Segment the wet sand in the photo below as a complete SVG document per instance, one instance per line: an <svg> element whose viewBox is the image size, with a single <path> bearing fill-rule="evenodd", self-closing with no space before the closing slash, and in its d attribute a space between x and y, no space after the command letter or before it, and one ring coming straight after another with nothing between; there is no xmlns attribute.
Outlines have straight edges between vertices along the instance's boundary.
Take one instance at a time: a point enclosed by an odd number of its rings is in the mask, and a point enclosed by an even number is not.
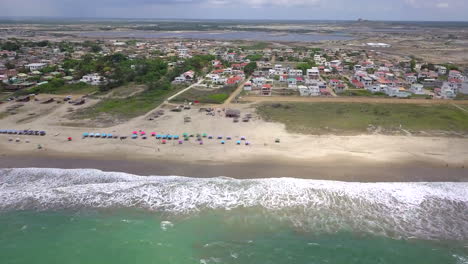
<svg viewBox="0 0 468 264"><path fill-rule="evenodd" d="M368 163L353 161L344 162L340 160L316 163L307 163L290 160L276 160L260 159L250 162L241 162L217 163L205 161L191 162L160 160L135 160L113 159L103 159L79 157L73 157L43 156L39 157L27 156L10 156L2 155L0 159L0 168L25 168L29 167L75 169L91 168L106 171L124 172L143 176L154 175L160 175L164 176L173 175L202 178L223 176L241 179L288 177L296 178L358 182L468 182L468 169L460 167L448 167L426 163L414 162L404 164L386 163Z"/></svg>

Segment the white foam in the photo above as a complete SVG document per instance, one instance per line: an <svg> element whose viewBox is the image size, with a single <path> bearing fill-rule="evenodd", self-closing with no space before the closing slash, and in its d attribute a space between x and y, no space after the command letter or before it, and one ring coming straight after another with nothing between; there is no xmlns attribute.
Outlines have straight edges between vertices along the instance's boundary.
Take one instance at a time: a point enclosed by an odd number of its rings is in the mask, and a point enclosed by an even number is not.
<svg viewBox="0 0 468 264"><path fill-rule="evenodd" d="M135 207L151 210L179 213L192 213L207 209L222 209L226 210L248 207L258 207L266 210L276 217L283 218L299 228L310 229L324 229L331 232L342 227L399 237L468 239L468 183L352 183L285 178L245 180L240 180L223 177L205 179L174 176L138 176L124 173L110 172L88 169L65 170L28 168L29 169L0 169L0 210L17 209L45 209L90 207L94 208Z"/></svg>

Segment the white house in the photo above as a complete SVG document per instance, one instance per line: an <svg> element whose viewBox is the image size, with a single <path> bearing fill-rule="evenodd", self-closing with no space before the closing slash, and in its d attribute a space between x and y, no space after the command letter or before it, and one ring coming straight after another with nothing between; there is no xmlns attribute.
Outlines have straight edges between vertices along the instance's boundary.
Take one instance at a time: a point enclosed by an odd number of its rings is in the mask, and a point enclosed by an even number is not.
<svg viewBox="0 0 468 264"><path fill-rule="evenodd" d="M318 80L320 75L319 72L319 71L318 67L313 67L312 69L308 69L307 72L307 76L309 79Z"/></svg>
<svg viewBox="0 0 468 264"><path fill-rule="evenodd" d="M412 84L410 90L413 94L425 94L423 87L425 87L421 84L414 83L416 84Z"/></svg>
<svg viewBox="0 0 468 264"><path fill-rule="evenodd" d="M80 82L83 82L92 85L101 85L106 83L106 79L98 74L96 73L92 74L84 75L80 80Z"/></svg>
<svg viewBox="0 0 468 264"><path fill-rule="evenodd" d="M32 64L28 64L24 66L30 70L30 71L34 71L41 70L43 68L47 66L47 64L45 63L30 63Z"/></svg>

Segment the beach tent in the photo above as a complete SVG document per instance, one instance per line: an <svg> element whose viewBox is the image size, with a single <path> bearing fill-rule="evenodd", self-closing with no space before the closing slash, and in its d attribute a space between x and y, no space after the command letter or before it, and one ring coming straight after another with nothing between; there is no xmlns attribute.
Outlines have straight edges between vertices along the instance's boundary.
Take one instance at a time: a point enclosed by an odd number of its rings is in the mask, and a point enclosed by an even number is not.
<svg viewBox="0 0 468 264"><path fill-rule="evenodd" d="M241 144L241 141L236 141L236 144L239 145Z"/></svg>

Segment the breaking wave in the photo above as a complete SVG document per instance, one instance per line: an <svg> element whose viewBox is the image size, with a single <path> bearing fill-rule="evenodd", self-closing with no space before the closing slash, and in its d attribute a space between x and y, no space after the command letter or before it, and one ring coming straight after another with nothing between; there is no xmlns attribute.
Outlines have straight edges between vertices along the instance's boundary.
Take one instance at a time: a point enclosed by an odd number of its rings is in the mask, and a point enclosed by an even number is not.
<svg viewBox="0 0 468 264"><path fill-rule="evenodd" d="M149 210L182 214L194 213L209 209L259 208L264 214L284 220L303 230L312 231L336 232L343 229L373 233L400 238L468 240L468 183L352 183L284 178L241 180L222 177L205 179L174 176L138 176L124 173L106 172L90 169L77 169L73 170L29 168L25 169L0 169L0 210L19 210L34 209L38 210L84 208L141 208Z"/></svg>

